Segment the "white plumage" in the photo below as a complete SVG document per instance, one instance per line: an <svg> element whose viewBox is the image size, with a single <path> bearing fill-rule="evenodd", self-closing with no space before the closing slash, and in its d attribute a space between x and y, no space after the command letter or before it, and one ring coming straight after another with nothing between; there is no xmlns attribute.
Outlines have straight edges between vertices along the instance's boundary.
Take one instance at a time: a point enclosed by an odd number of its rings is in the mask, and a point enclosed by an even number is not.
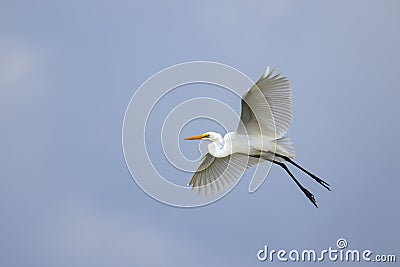
<svg viewBox="0 0 400 267"><path fill-rule="evenodd" d="M237 181L243 174L245 170L263 161L268 160L282 167L316 207L316 202L313 195L299 183L284 163L288 162L305 172L323 186L329 190L329 185L321 179L309 172L293 161L295 154L290 138L284 136L290 126L292 114L291 105L292 105L290 83L288 79L280 74L274 75L274 70L270 71L268 67L266 71L260 78L247 92L242 99L241 119L236 131L227 133L223 138L219 133L209 132L196 136L189 137L184 140L203 140L212 141L208 145L208 151L198 169L189 183L194 188L208 192L216 191Z"/></svg>

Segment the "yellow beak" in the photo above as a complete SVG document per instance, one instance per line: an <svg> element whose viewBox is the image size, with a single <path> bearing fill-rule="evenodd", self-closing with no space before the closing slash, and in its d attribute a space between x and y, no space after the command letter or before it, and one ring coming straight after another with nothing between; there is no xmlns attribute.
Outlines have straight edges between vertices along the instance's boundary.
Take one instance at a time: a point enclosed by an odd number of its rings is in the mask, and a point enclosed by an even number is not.
<svg viewBox="0 0 400 267"><path fill-rule="evenodd" d="M185 138L184 140L200 140L206 136L206 134L200 134L202 135L193 136Z"/></svg>

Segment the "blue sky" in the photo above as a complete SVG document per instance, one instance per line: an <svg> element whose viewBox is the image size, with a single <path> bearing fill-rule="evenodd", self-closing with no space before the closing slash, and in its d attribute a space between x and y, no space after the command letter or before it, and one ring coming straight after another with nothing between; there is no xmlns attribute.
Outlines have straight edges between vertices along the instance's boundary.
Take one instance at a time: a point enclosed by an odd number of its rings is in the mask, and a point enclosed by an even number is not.
<svg viewBox="0 0 400 267"><path fill-rule="evenodd" d="M0 108L1 128L0 209L1 215L0 266L251 266L269 264L256 261L256 252L266 244L275 249L323 249L334 244L339 237L346 238L351 248L370 249L377 253L400 255L398 226L399 182L397 171L399 125L398 91L400 34L399 3L394 1L265 1L233 2L229 1L192 3L177 2L91 1L1 1L0 6ZM210 60L230 65L255 80L269 64L288 76L292 85L293 121L288 134L296 144L296 160L331 183L333 191L328 193L299 172L295 174L316 196L320 209L313 208L281 169L274 167L263 186L254 194L248 194L246 176L230 194L211 205L194 209L175 208L159 203L145 194L133 181L126 167L121 145L122 123L126 107L135 91L147 78L168 66L192 60ZM239 112L239 104L233 100L229 103ZM326 266L341 264L327 262Z"/></svg>

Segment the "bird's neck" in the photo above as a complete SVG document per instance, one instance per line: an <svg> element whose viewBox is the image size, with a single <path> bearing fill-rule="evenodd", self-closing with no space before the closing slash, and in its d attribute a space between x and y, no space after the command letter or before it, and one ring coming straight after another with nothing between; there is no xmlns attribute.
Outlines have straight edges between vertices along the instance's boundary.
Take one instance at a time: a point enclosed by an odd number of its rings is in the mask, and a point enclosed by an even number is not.
<svg viewBox="0 0 400 267"><path fill-rule="evenodd" d="M223 138L221 137L219 138L218 139L218 140L213 142L217 148L217 149L222 150L225 144L225 142Z"/></svg>
<svg viewBox="0 0 400 267"><path fill-rule="evenodd" d="M230 149L231 151L229 144L229 140L225 140L226 138L219 137L218 140L212 142L208 145L208 149L210 154L216 157L224 157L230 154Z"/></svg>

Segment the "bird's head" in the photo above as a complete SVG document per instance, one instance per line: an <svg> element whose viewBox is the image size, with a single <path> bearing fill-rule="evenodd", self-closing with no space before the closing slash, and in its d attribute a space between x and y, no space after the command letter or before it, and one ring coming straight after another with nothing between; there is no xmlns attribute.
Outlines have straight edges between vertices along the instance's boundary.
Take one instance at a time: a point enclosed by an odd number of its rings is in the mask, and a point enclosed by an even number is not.
<svg viewBox="0 0 400 267"><path fill-rule="evenodd" d="M222 140L222 136L218 133L212 132L206 132L206 133L195 136L188 137L183 140L204 140L213 142L220 141Z"/></svg>

